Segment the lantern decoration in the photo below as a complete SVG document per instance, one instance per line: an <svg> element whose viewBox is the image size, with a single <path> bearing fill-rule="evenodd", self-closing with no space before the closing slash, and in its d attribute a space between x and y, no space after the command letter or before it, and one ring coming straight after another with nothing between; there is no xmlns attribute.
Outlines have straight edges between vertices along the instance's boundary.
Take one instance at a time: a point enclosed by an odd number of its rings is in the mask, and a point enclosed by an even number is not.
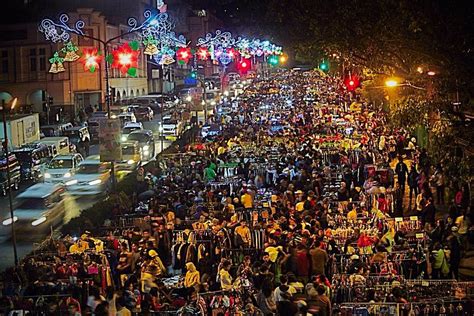
<svg viewBox="0 0 474 316"><path fill-rule="evenodd" d="M209 55L209 51L205 47L201 47L197 50L196 54L199 59L200 60L204 61L208 59Z"/></svg>
<svg viewBox="0 0 474 316"><path fill-rule="evenodd" d="M151 56L155 55L159 53L159 50L157 46L158 42L154 37L150 35L143 41L143 43L145 46L144 54L147 55Z"/></svg>
<svg viewBox="0 0 474 316"><path fill-rule="evenodd" d="M177 50L176 55L179 64L187 64L192 56L191 49L188 47L182 47Z"/></svg>
<svg viewBox="0 0 474 316"><path fill-rule="evenodd" d="M75 61L81 57L77 54L78 48L74 43L70 42L68 42L61 50L62 53L65 53L64 61L71 62Z"/></svg>
<svg viewBox="0 0 474 316"><path fill-rule="evenodd" d="M63 67L64 58L60 57L58 52L55 52L52 58L49 59L50 64L51 62L51 67L49 71L51 73L55 73L64 72L65 70L64 65Z"/></svg>
<svg viewBox="0 0 474 316"><path fill-rule="evenodd" d="M138 42L132 41L134 42L126 43L124 44L112 52L112 57L107 56L108 61L112 61L112 67L120 70L124 74L126 73L133 77L137 76L138 59L139 51L139 47Z"/></svg>
<svg viewBox="0 0 474 316"><path fill-rule="evenodd" d="M99 68L99 65L103 58L103 56L98 52L97 48L92 48L90 49L85 49L83 50L83 54L81 60L80 60L84 67L84 70L89 71L92 73L98 68Z"/></svg>

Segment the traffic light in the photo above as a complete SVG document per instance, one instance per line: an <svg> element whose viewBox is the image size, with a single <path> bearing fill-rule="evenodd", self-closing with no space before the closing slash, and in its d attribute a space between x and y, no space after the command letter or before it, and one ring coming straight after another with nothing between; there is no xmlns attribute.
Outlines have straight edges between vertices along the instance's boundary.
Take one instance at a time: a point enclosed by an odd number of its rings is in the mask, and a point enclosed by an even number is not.
<svg viewBox="0 0 474 316"><path fill-rule="evenodd" d="M319 69L325 72L327 72L329 69L329 64L328 62L323 60L320 64L319 67Z"/></svg>
<svg viewBox="0 0 474 316"><path fill-rule="evenodd" d="M360 83L358 77L354 75L350 75L345 79L344 83L348 91L353 91L360 86Z"/></svg>
<svg viewBox="0 0 474 316"><path fill-rule="evenodd" d="M272 66L277 66L279 62L279 57L275 55L273 55L268 58L268 63Z"/></svg>
<svg viewBox="0 0 474 316"><path fill-rule="evenodd" d="M251 64L251 61L248 59L242 59L238 64L237 66L239 71L242 73L246 73L250 68Z"/></svg>

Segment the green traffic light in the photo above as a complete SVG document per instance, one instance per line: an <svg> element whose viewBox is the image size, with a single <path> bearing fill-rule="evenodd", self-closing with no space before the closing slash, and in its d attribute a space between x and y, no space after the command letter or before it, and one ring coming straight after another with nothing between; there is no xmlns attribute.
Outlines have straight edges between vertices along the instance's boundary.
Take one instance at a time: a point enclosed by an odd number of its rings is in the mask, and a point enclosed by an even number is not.
<svg viewBox="0 0 474 316"><path fill-rule="evenodd" d="M327 63L326 62L322 62L320 65L320 69L324 71L328 70L329 67Z"/></svg>
<svg viewBox="0 0 474 316"><path fill-rule="evenodd" d="M268 59L268 63L273 66L274 66L278 65L279 61L277 56L272 56Z"/></svg>

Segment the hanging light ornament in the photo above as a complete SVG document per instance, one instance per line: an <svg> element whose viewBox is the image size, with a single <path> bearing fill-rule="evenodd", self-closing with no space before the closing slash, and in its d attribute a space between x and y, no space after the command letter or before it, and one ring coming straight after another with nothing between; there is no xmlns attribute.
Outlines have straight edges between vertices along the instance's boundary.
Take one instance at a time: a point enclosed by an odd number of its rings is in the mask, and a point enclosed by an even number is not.
<svg viewBox="0 0 474 316"><path fill-rule="evenodd" d="M64 61L71 62L75 61L81 57L77 54L78 48L74 43L70 42L68 42L61 50L62 53L65 53Z"/></svg>
<svg viewBox="0 0 474 316"><path fill-rule="evenodd" d="M226 52L222 52L219 57L219 60L222 65L226 66L230 63L232 62L233 57Z"/></svg>
<svg viewBox="0 0 474 316"><path fill-rule="evenodd" d="M159 53L159 50L157 46L158 42L154 37L150 35L143 41L143 43L145 46L144 54L147 55L151 56L156 55Z"/></svg>
<svg viewBox="0 0 474 316"><path fill-rule="evenodd" d="M191 49L188 47L182 47L177 50L176 55L179 64L187 64L192 56Z"/></svg>
<svg viewBox="0 0 474 316"><path fill-rule="evenodd" d="M238 55L238 51L237 51L233 48L228 48L230 49L226 49L228 50L226 51L229 57L233 59L235 59Z"/></svg>
<svg viewBox="0 0 474 316"><path fill-rule="evenodd" d="M57 73L64 72L65 70L64 65L63 67L64 58L60 57L58 52L55 52L52 58L48 59L51 64L51 66L49 72L52 73Z"/></svg>
<svg viewBox="0 0 474 316"><path fill-rule="evenodd" d="M139 52L139 46L138 42L134 41L132 42L124 44L112 52L112 56L110 57L108 56L106 57L112 61L112 68L119 69L121 73L125 74L126 73L133 77L137 75L138 60Z"/></svg>
<svg viewBox="0 0 474 316"><path fill-rule="evenodd" d="M209 56L209 52L206 47L201 47L197 50L196 54L199 59L203 61L207 60Z"/></svg>
<svg viewBox="0 0 474 316"><path fill-rule="evenodd" d="M82 57L80 61L83 63L84 69L86 71L90 71L92 74L98 68L103 58L103 56L99 53L97 48L92 48L90 49L85 49L84 48Z"/></svg>

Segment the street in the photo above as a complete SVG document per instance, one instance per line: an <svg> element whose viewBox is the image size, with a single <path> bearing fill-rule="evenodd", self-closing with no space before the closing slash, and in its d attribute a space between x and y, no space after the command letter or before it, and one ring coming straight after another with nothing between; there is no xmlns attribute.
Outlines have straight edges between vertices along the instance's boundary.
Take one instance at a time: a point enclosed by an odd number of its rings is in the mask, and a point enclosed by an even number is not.
<svg viewBox="0 0 474 316"><path fill-rule="evenodd" d="M74 200L72 202L68 207L68 211L76 215L80 215L81 211L90 207L96 202L100 200L103 196L91 196L89 197L70 197ZM14 258L11 240L0 242L0 252L2 255L2 260L0 260L0 271L10 266L14 265ZM34 243L41 242L44 238L39 236L34 240L22 241L22 236L17 236L17 250L19 259L22 258L34 249ZM6 218L10 217L9 199L8 195L4 197L0 197L0 218ZM17 206L19 202L16 198L18 195L35 183L30 182L28 183L22 183L18 191L12 191L13 205L13 209ZM89 155L99 155L99 144L91 144L89 151ZM161 152L161 141L157 139L155 142L155 153L158 154ZM163 150L169 147L171 143L170 141L163 141ZM149 161L143 161L144 165ZM157 122L156 117L153 122Z"/></svg>
<svg viewBox="0 0 474 316"><path fill-rule="evenodd" d="M311 315L474 315L474 84L474 7L471 2L398 0L362 1L270 1L112 0L90 1L26 0L4 2L0 24L0 194L0 230L0 315L283 315L288 316Z"/></svg>

